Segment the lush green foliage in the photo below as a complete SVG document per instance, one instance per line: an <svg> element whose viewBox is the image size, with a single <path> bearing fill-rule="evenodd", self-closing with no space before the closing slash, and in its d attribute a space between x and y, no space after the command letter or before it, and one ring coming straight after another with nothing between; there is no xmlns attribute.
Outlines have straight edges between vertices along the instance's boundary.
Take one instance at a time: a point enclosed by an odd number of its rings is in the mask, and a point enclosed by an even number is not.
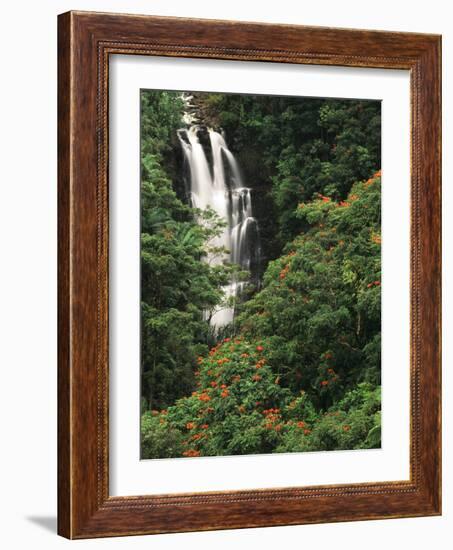
<svg viewBox="0 0 453 550"><path fill-rule="evenodd" d="M198 213L204 223L196 223L193 211L177 197L165 168L165 156L172 150L171 145L180 123L183 104L176 94L163 92L158 94L142 94L142 185L141 200L142 222L141 248L142 278L142 391L144 407L165 407L177 398L190 392L194 383L194 371L197 354L208 350L209 327L203 318L203 311L213 309L222 298L221 285L228 281L228 269L221 266L211 267L201 260L212 239L223 226L223 222L217 219L212 212Z"/></svg>
<svg viewBox="0 0 453 550"><path fill-rule="evenodd" d="M143 454L150 457L185 456L189 457L280 452L365 448L375 447L379 442L380 410L380 390L366 383L360 384L333 407L324 412L317 411L304 391L294 396L288 388L281 387L279 376L275 374L275 364L268 363L273 354L267 351L268 340L261 340L260 344L250 344L241 337L233 340L227 339L213 348L207 357L199 357L199 369L197 373L197 387L191 396L178 400L174 406L162 411L155 410L146 412L142 419L142 442Z"/></svg>
<svg viewBox="0 0 453 550"><path fill-rule="evenodd" d="M260 224L265 252L261 287L240 305L234 327L227 327L217 343L205 319L222 301L222 289L234 266L212 266L201 260L223 224L212 212L194 212L184 200L176 131L182 124L183 103L177 93L149 92L142 94L142 457L149 458L368 448L380 446L380 172L380 109L377 102L215 94L195 94L199 112L208 123L225 129L228 140L254 190L256 205L261 203Z"/></svg>
<svg viewBox="0 0 453 550"><path fill-rule="evenodd" d="M361 382L380 384L380 179L378 174L374 178L354 185L346 201L335 202L323 195L311 202L299 204L296 215L309 224L309 228L286 246L286 254L269 264L263 280L263 289L243 305L243 310L238 319L243 334L250 338L269 337L283 383L294 391L306 390L318 407L326 408L339 399L346 390Z"/></svg>
<svg viewBox="0 0 453 550"><path fill-rule="evenodd" d="M353 183L367 178L380 167L380 104L375 101L331 100L282 96L246 96L231 94L210 94L202 100L205 107L203 114L212 124L221 126L229 137L229 145L238 157L246 176L257 191L262 190L262 208L267 212L271 204L277 224L261 224L267 239L271 244L276 237L280 247L299 234L303 227L295 213L295 207L299 202L312 199L318 192L340 201L346 197ZM269 254L275 249L268 243Z"/></svg>

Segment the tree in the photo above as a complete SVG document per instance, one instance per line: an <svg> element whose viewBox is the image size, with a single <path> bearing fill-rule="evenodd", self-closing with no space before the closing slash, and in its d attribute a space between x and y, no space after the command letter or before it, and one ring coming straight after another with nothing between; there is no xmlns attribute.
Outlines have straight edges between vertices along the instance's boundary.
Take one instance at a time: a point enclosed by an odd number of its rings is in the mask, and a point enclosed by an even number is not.
<svg viewBox="0 0 453 550"><path fill-rule="evenodd" d="M267 339L252 343L240 337L233 339L226 339L212 348L207 356L198 358L197 386L190 396L181 398L173 405L161 411L153 410L145 412L142 418L142 458L155 458L213 456L281 452L366 448L380 447L380 389L364 383L348 393L337 405L324 412L317 412L305 391L295 395L280 385L280 377L275 375L275 364L271 365Z"/></svg>
<svg viewBox="0 0 453 550"><path fill-rule="evenodd" d="M194 382L193 372L196 364L196 356L207 348L209 337L209 327L204 319L204 311L214 308L223 299L222 287L227 281L228 268L221 266L210 267L203 259L210 242L222 229L222 222L210 211L201 212L195 211L177 197L173 184L164 168L166 155L171 151L171 143L181 122L183 111L183 103L178 94L166 92L142 92L142 148L141 220L142 224L141 246L142 392L145 407L165 407L179 397L191 392Z"/></svg>
<svg viewBox="0 0 453 550"><path fill-rule="evenodd" d="M337 202L321 195L314 201L299 204L297 215L309 228L286 246L286 254L269 264L263 279L263 289L242 306L238 321L241 333L248 338L268 338L270 343L270 359L277 368L283 384L296 392L305 390L319 409L327 409L347 391L361 382L380 384L380 172L373 177L355 184L346 200Z"/></svg>

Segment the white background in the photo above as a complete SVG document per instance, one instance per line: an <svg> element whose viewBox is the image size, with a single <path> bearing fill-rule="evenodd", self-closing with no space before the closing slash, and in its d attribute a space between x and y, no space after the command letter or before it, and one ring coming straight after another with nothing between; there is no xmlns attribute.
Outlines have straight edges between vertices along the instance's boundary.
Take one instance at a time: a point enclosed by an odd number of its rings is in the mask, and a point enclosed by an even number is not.
<svg viewBox="0 0 453 550"><path fill-rule="evenodd" d="M281 64L134 56L113 56L110 69L110 185L109 189L110 221L110 495L130 495L297 486L409 479L409 303L410 115L409 72L377 69L332 68ZM139 460L140 300L140 238L139 191L140 173L137 152L140 146L139 88L176 89L183 85L190 91L210 90L314 96L336 93L338 97L382 99L382 168L383 172L382 217L383 246L382 253L383 290L382 299L382 449L377 450L278 454L256 456L190 458L171 460Z"/></svg>
<svg viewBox="0 0 453 550"><path fill-rule="evenodd" d="M440 0L403 2L384 0L377 2L322 0L306 3L283 0L277 2L248 2L233 0L227 2L159 0L152 1L46 0L31 2L17 1L2 4L0 37L2 57L0 116L1 153L0 174L1 189L0 208L1 264L0 268L1 364L3 379L0 388L1 448L0 491L1 543L6 549L25 548L52 549L72 545L84 548L173 548L198 549L239 547L280 548L301 546L321 548L376 549L410 546L414 550L430 547L443 550L452 547L447 534L453 526L452 422L453 410L453 386L451 370L444 368L444 517L185 534L74 542L65 541L55 535L56 496L56 60L56 14L69 9L80 9L259 21L362 28L442 33L444 60L444 151L452 151L453 121L451 109L453 62L453 32L448 2ZM452 162L446 157L444 163L444 367L453 360L448 328L452 326L452 216L446 215L453 206L452 187L447 183L453 179Z"/></svg>

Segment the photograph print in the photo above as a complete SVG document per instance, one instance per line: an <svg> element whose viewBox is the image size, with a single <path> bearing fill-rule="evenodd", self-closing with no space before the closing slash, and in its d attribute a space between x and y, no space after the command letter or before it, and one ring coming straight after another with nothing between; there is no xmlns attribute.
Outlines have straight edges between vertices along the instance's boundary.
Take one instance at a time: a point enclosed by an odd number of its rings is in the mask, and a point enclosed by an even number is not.
<svg viewBox="0 0 453 550"><path fill-rule="evenodd" d="M141 382L140 443L142 459L182 458L381 448L381 101L367 100L156 90L141 90L141 205Z"/></svg>

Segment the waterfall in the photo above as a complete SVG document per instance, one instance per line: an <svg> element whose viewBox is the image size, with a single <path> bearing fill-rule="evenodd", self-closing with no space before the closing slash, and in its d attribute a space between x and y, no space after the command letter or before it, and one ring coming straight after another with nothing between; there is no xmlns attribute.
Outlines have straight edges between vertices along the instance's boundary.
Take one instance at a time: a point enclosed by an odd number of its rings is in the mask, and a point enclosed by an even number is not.
<svg viewBox="0 0 453 550"><path fill-rule="evenodd" d="M228 261L238 265L245 271L251 271L251 266L260 262L260 241L258 224L253 215L251 195L251 189L244 185L239 166L234 156L228 148L223 136L212 129L208 129L211 166L203 146L199 139L199 133L207 130L203 126L193 125L186 129L179 130L178 135L184 155L189 168L189 196L193 207L201 209L212 208L227 224L222 234L210 243L210 247L223 247L229 252L224 254L208 253L205 260L213 265ZM218 329L234 320L234 309L221 304L211 317L210 324ZM234 278L224 289L225 299L236 298L243 289L245 283Z"/></svg>

